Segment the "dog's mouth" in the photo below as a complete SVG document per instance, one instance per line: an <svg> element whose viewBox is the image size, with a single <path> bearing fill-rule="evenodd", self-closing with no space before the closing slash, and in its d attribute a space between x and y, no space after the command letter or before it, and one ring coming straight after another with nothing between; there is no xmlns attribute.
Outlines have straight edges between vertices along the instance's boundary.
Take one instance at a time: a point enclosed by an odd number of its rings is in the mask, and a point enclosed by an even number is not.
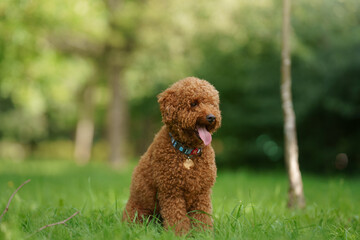
<svg viewBox="0 0 360 240"><path fill-rule="evenodd" d="M211 134L207 128L206 126L198 125L196 127L196 131L195 131L197 135L203 142L206 146L210 144L212 140L212 138Z"/></svg>

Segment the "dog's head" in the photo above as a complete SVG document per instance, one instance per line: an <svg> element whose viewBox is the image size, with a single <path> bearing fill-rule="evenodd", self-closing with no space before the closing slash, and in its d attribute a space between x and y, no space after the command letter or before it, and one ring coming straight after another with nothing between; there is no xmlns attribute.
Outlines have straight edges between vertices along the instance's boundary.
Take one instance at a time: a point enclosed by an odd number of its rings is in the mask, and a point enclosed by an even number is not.
<svg viewBox="0 0 360 240"><path fill-rule="evenodd" d="M212 139L211 135L221 126L221 113L219 107L219 94L212 84L194 77L189 77L175 83L163 92L157 96L164 124L168 126L175 139L191 147L201 147L205 145L209 145Z"/></svg>

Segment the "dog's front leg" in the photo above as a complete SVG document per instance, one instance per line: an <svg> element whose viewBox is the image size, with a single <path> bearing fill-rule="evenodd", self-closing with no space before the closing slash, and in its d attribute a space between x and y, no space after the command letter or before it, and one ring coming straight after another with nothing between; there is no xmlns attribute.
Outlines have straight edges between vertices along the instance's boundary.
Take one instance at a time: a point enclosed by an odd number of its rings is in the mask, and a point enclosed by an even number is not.
<svg viewBox="0 0 360 240"><path fill-rule="evenodd" d="M164 227L167 229L173 229L177 235L181 235L185 234L189 231L191 226L189 218L186 215L186 205L185 200L183 196L177 192L175 195L173 191L171 194L161 193L159 192L158 196L160 207L160 213L164 221Z"/></svg>
<svg viewBox="0 0 360 240"><path fill-rule="evenodd" d="M189 214L191 221L192 226L199 229L212 229L213 225L213 222L211 214L212 214L211 192L210 190L196 196L193 205Z"/></svg>

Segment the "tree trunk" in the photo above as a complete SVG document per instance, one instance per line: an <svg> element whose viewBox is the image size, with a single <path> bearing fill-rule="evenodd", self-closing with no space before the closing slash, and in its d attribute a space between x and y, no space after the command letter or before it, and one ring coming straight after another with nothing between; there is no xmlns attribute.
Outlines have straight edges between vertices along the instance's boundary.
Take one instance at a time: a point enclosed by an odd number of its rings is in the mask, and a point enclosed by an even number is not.
<svg viewBox="0 0 360 240"><path fill-rule="evenodd" d="M291 69L290 46L290 0L283 0L283 21L282 44L282 75L281 88L282 106L284 118L285 155L285 161L288 174L289 183L288 200L288 207L293 208L297 207L301 208L305 207L305 199L304 197L302 180L298 160L298 147L296 131L296 123L295 114L293 108L291 89Z"/></svg>
<svg viewBox="0 0 360 240"><path fill-rule="evenodd" d="M74 154L75 159L78 164L83 165L88 163L90 159L92 147L94 131L94 122L93 118L94 110L93 91L94 91L92 83L88 83L85 87L83 91L80 104L79 103L80 109L80 114L76 129L75 149Z"/></svg>
<svg viewBox="0 0 360 240"><path fill-rule="evenodd" d="M49 38L49 41L61 51L79 55L94 60L99 68L99 72L105 73L105 77L108 81L110 97L108 112L108 126L107 131L110 149L109 156L110 163L116 167L120 167L126 164L127 122L128 115L126 91L125 81L123 79L123 70L128 56L133 52L136 32L136 28L131 32L123 32L126 28L121 24L130 24L125 21L119 21L117 17L121 10L122 0L103 0L108 10L108 19L109 35L106 42L96 43L80 37L74 38L54 36ZM92 117L85 111L78 123L76 133L76 139L75 156L79 163L85 163L89 161L94 128ZM140 25L141 13L131 20ZM144 6L144 3L137 3ZM72 38L72 41L67 40Z"/></svg>
<svg viewBox="0 0 360 240"><path fill-rule="evenodd" d="M126 157L126 151L127 129L127 116L128 118L127 109L127 104L126 89L125 82L123 81L121 64L119 62L121 58L121 54L116 54L117 50L115 49L111 49L108 54L107 59L108 59L107 64L108 68L107 75L109 83L109 89L111 94L109 103L108 128L108 134L110 147L109 151L109 160L111 164L115 167L122 167L127 164Z"/></svg>

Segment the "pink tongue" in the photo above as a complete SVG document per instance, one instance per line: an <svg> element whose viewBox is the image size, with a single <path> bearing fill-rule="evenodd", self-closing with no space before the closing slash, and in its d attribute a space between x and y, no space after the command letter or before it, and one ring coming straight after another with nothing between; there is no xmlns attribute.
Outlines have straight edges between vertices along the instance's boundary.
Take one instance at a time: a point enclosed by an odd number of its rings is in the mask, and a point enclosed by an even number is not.
<svg viewBox="0 0 360 240"><path fill-rule="evenodd" d="M205 127L202 127L198 126L197 129L200 137L204 143L205 145L209 145L211 143L212 139L212 138L211 134L207 131Z"/></svg>

